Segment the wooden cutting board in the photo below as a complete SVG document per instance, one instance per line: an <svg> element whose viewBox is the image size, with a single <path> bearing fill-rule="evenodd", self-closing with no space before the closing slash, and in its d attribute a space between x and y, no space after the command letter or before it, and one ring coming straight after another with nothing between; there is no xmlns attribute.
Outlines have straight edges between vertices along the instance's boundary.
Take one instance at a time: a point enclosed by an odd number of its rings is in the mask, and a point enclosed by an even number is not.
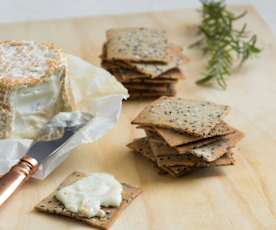
<svg viewBox="0 0 276 230"><path fill-rule="evenodd" d="M30 230L67 229L73 230L82 229L89 229L89 227L69 219L38 213L33 210L34 205L49 193L69 174L76 169L86 172L105 171L113 174L122 181L142 187L144 192L121 216L114 225L113 229L141 230L148 229L160 230L207 229L276 229L276 89L276 43L269 27L252 7L246 6L233 7L235 11L249 10L246 18L249 28L258 34L263 51L258 59L251 61L229 78L228 83L228 88L225 92L216 88L196 86L195 82L203 71L204 64L199 51L186 49L186 54L191 58L191 63L185 67L186 80L178 84L178 96L189 98L204 99L232 106L232 111L227 120L234 126L240 129L246 134L246 138L238 145L236 152L237 165L221 168L200 170L184 177L176 179L168 176L159 176L150 163L132 154L125 146L136 137L144 136L142 132L130 126L130 122L141 109L149 102L125 102L119 124L103 138L95 143L82 146L75 150L67 160L44 181L30 181L0 212L0 230ZM55 42L67 52L77 55L94 64L99 65L99 57L107 29L114 27L137 26L144 26L162 28L167 30L170 41L186 47L194 40L194 26L199 20L198 14L193 9L184 9L175 11L137 14L121 16L108 16L67 20L32 22L14 24L0 25L0 39L20 39Z"/></svg>

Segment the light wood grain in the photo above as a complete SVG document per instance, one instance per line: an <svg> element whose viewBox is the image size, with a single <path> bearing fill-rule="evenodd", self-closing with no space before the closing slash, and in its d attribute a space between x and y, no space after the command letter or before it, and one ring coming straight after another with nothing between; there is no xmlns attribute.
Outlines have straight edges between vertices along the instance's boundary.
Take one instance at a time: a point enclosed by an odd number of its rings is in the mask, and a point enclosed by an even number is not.
<svg viewBox="0 0 276 230"><path fill-rule="evenodd" d="M35 204L49 193L70 173L75 170L81 170L85 172L105 171L113 174L121 180L142 187L144 192L122 215L115 224L113 229L152 229L156 230L213 229L276 229L276 119L276 43L269 28L251 7L246 7L249 13L246 19L250 28L258 34L263 51L258 59L251 61L241 70L229 78L227 91L206 87L200 87L194 84L195 80L199 78L203 70L204 63L199 52L187 49L186 52L191 59L191 63L184 68L188 79L178 84L178 95L189 98L204 99L233 106L232 112L227 119L231 124L240 129L246 134L246 138L239 144L236 153L237 162L235 166L216 169L201 170L179 179L163 176L159 176L149 163L133 154L124 146L133 139L143 135L142 131L137 130L129 123L135 116L148 102L125 102L119 124L102 139L93 144L84 145L75 150L67 160L44 181L30 181L0 212L0 229L31 230L65 229L76 230L90 228L77 222L66 219L38 213L32 210ZM144 26L162 28L167 30L170 40L186 47L194 40L193 25L197 23L199 18L195 10L177 10L179 11L77 19L4 25L0 25L0 39L26 39L41 41L54 41L67 52L77 55L99 66L99 56L105 37L105 31L112 27L135 26ZM245 8L236 6L235 10L240 10Z"/></svg>

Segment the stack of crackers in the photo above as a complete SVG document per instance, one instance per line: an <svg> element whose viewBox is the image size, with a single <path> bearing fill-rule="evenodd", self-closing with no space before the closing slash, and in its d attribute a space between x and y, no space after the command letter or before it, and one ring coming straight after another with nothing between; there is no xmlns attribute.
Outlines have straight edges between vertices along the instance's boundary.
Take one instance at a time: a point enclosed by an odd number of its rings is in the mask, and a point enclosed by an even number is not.
<svg viewBox="0 0 276 230"><path fill-rule="evenodd" d="M174 97L162 97L146 107L132 122L132 124L137 124L139 128L144 128L147 137L136 139L127 146L139 154L140 154L154 163L162 173L168 173L174 176L181 176L195 169L201 168L230 165L234 164L233 149L237 143L242 139L243 135L240 131L228 125L223 119L229 112L230 107L216 104L204 101L197 101Z"/></svg>
<svg viewBox="0 0 276 230"><path fill-rule="evenodd" d="M187 62L187 58L184 57L182 53L182 48L172 44L169 44L164 31L146 28L124 28L120 29L109 29L106 34L107 40L104 45L101 57L102 61L102 67L110 72L129 90L130 98L147 98L165 96L171 96L175 95L175 85L179 79L183 77L180 68L183 63Z"/></svg>

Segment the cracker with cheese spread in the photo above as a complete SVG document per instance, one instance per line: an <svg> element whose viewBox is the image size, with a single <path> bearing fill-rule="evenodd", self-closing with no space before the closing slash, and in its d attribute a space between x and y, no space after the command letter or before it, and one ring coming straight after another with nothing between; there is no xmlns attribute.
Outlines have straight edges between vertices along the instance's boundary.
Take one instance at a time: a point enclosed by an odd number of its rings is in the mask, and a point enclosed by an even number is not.
<svg viewBox="0 0 276 230"><path fill-rule="evenodd" d="M66 209L63 204L56 199L55 195L57 191L64 187L72 184L87 176L85 173L78 172L74 172L66 178L58 187L55 191L38 203L35 207L36 210L43 212L69 217L83 222L93 227L100 229L108 229L114 222L118 217L120 213L143 191L141 189L124 183L121 183L123 187L122 198L122 202L118 208L110 207L102 207L106 215L102 217L94 216L96 217L89 218L82 216L77 213L74 213Z"/></svg>

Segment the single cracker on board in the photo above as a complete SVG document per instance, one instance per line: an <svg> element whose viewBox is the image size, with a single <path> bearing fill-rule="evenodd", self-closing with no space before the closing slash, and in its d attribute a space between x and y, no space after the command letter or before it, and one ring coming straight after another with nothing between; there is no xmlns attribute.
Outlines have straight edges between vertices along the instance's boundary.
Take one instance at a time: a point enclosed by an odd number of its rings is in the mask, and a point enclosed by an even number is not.
<svg viewBox="0 0 276 230"><path fill-rule="evenodd" d="M144 108L132 122L132 124L135 124L147 126L154 126L164 128L170 128L180 132L182 132L203 137L207 136L210 132L217 124L221 122L224 116L229 112L230 108L229 106L219 105L210 102L202 101L191 100L178 97L162 97L160 98Z"/></svg>
<svg viewBox="0 0 276 230"><path fill-rule="evenodd" d="M107 207L109 208L101 207L106 212L106 216L104 218L96 217L89 218L81 216L75 213L73 213L66 209L62 203L58 201L55 197L56 192L63 187L71 184L88 175L80 172L74 172L66 178L56 190L56 191L52 193L47 197L38 203L35 207L36 210L47 213L59 215L69 217L78 220L87 224L94 228L103 229L109 229L110 227L118 217L121 211L122 212L142 191L140 188L134 187L124 183L122 183L123 191L122 195L123 199L121 204L119 208L115 208Z"/></svg>
<svg viewBox="0 0 276 230"><path fill-rule="evenodd" d="M114 29L108 30L106 34L107 38L106 57L107 60L120 60L140 62L155 62L166 63L169 61L168 48L168 42L164 31L155 29L145 28L124 28L122 29Z"/></svg>
<svg viewBox="0 0 276 230"><path fill-rule="evenodd" d="M153 127L153 128L160 137L166 141L169 145L173 147L186 144L193 142L202 140L202 138L198 136L190 135L186 133L181 133L176 131L172 129ZM205 138L209 138L211 137L224 135L232 133L236 130L234 129L224 122L222 122L218 124L205 136Z"/></svg>

